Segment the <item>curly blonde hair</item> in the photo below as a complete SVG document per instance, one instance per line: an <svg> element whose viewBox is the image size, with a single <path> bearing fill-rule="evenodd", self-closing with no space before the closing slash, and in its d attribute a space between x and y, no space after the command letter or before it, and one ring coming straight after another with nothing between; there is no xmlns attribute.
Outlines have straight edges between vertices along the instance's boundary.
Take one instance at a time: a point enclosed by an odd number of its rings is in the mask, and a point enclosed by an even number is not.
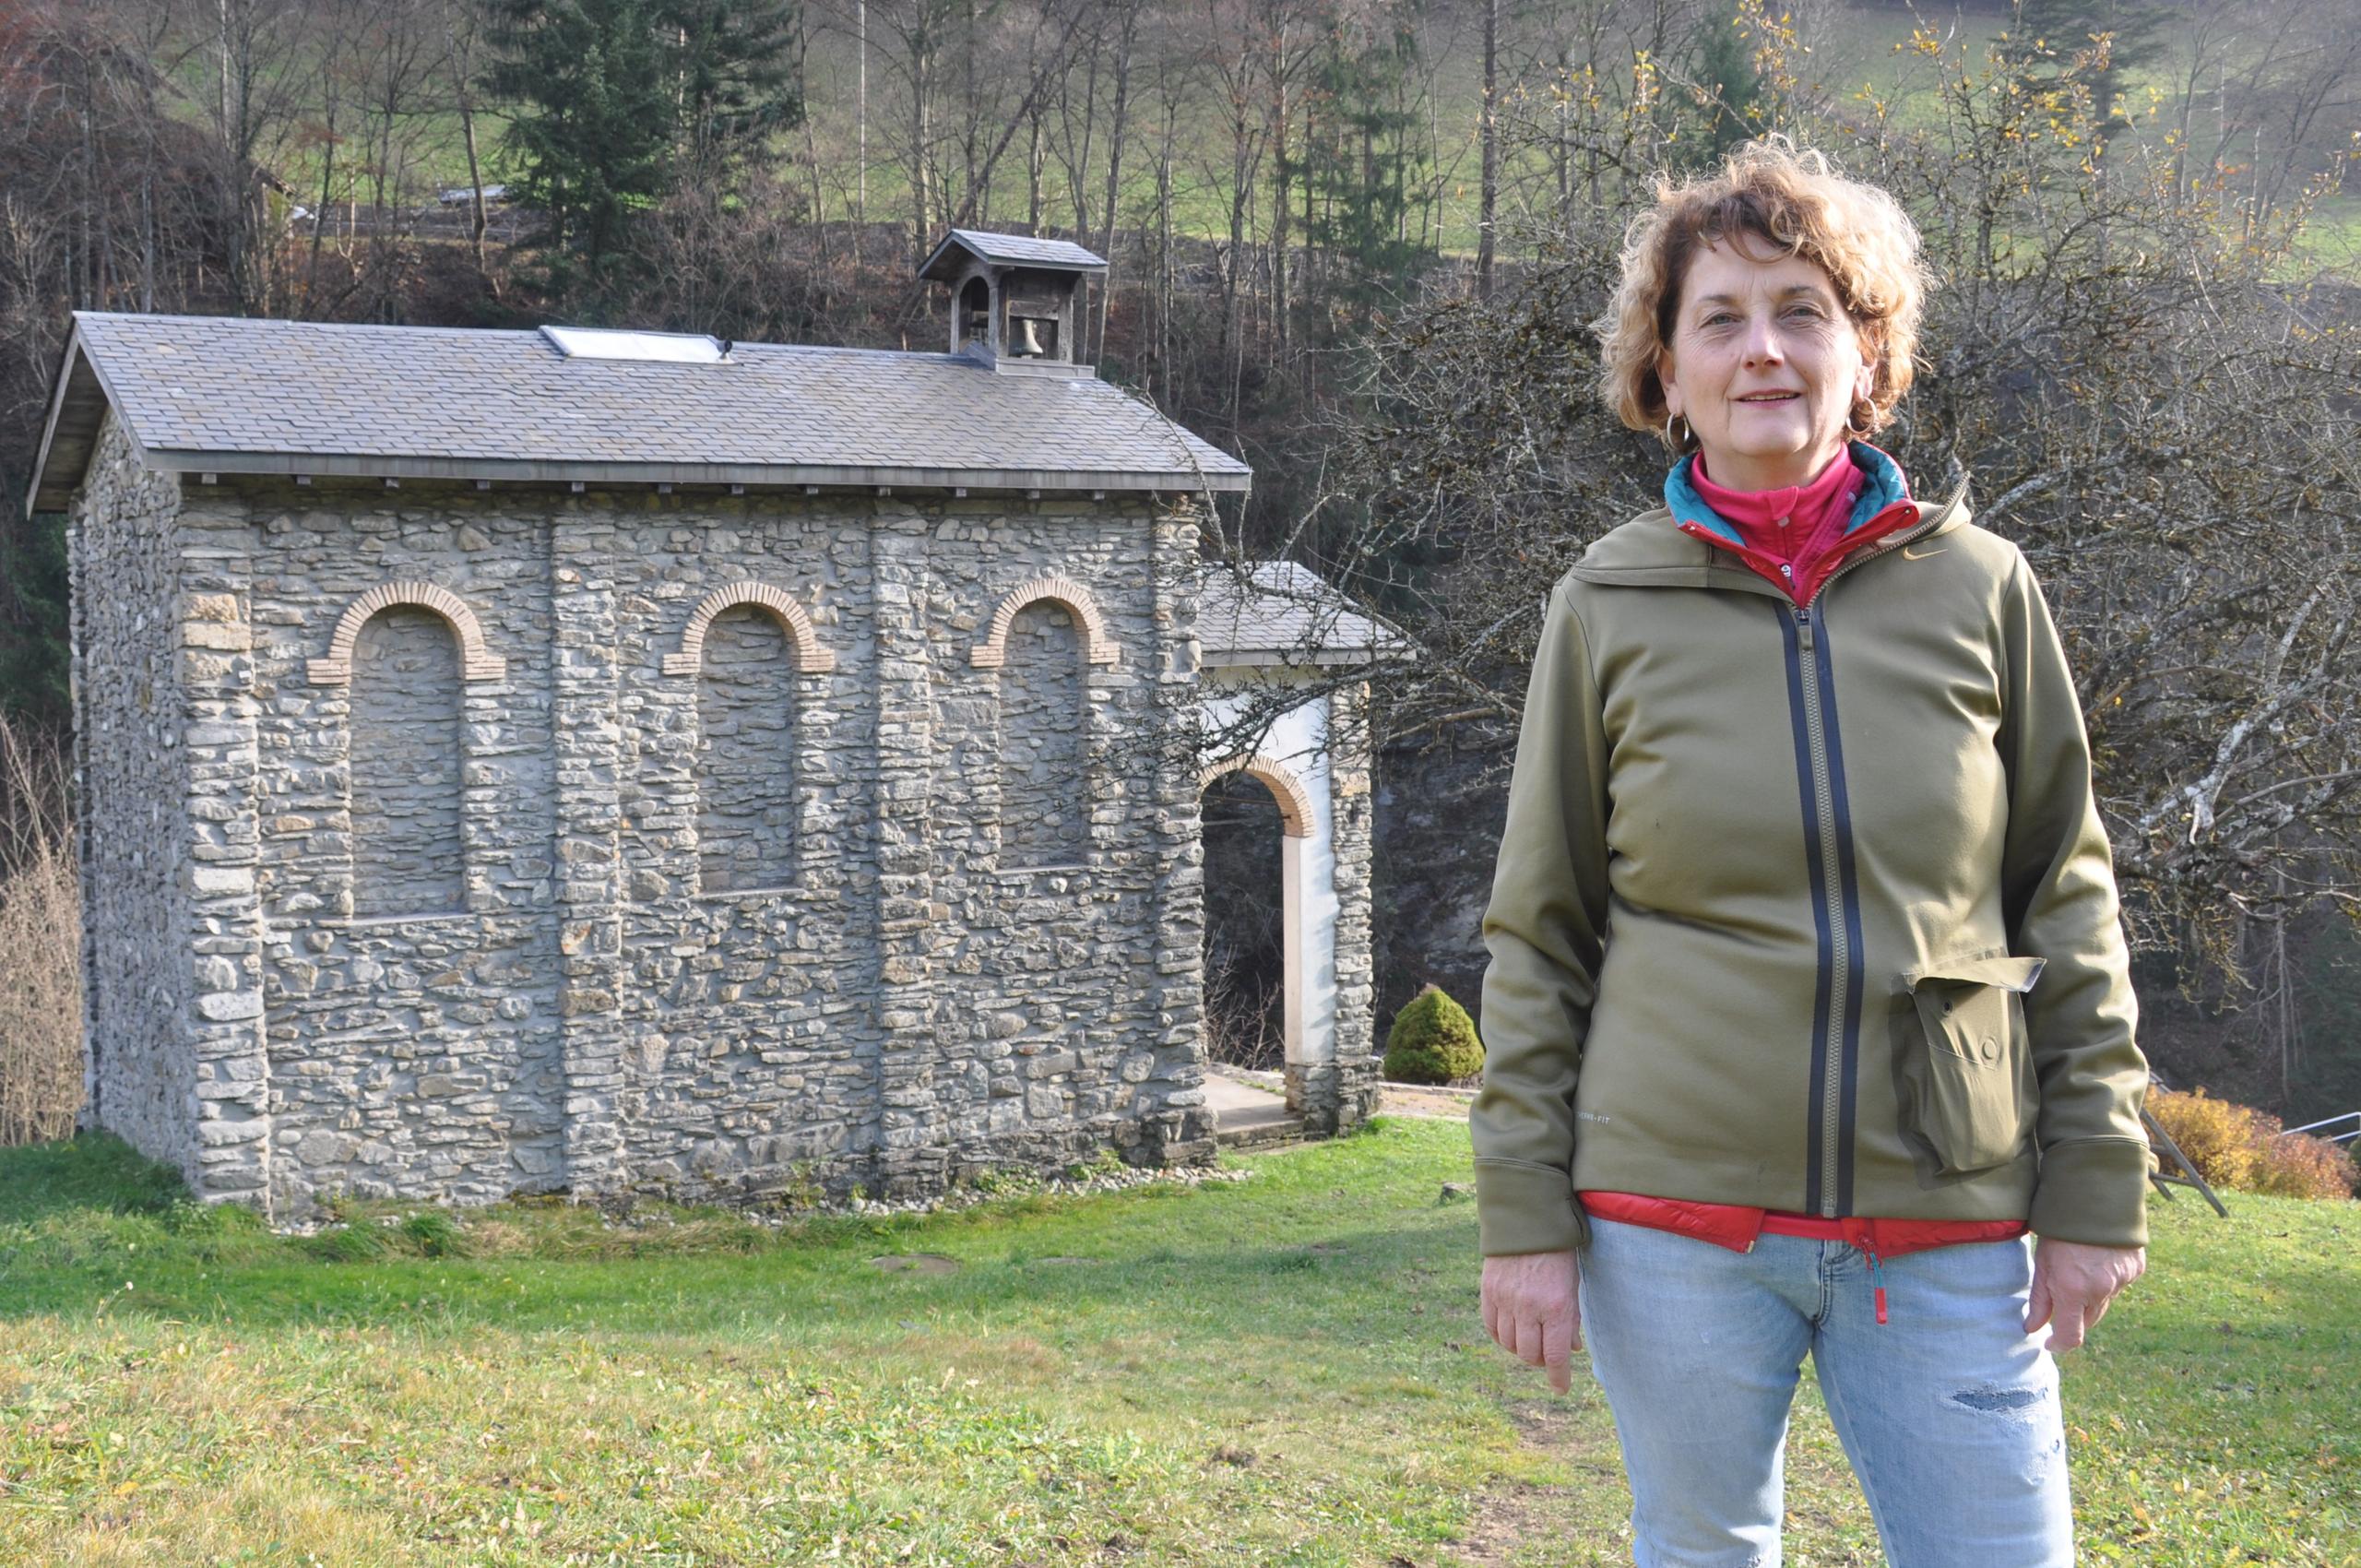
<svg viewBox="0 0 2361 1568"><path fill-rule="evenodd" d="M1667 353L1683 283L1692 256L1724 240L1759 239L1784 255L1803 256L1825 271L1861 339L1864 356L1873 373L1872 394L1851 409L1850 426L1864 434L1884 428L1915 378L1913 357L1928 277L1919 258L1919 234L1911 220L1889 193L1834 172L1824 156L1775 137L1738 146L1717 172L1679 184L1660 178L1654 208L1636 218L1626 231L1619 281L1606 311L1592 326L1601 342L1600 393L1629 428L1663 434L1669 415L1657 367Z"/></svg>

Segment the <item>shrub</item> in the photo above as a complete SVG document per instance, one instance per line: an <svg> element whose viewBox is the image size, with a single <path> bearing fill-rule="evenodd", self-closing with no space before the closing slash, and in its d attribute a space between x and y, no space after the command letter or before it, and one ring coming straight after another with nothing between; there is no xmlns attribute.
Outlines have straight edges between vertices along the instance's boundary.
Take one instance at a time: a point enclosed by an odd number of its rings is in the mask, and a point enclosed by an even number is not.
<svg viewBox="0 0 2361 1568"><path fill-rule="evenodd" d="M1468 1013L1438 987L1430 984L1403 1007L1389 1032L1382 1065L1384 1077L1401 1083L1444 1084L1478 1075L1484 1063L1484 1051Z"/></svg>
<svg viewBox="0 0 2361 1568"><path fill-rule="evenodd" d="M2187 1092L2153 1090L2147 1099L2148 1111L2208 1182L2219 1189L2319 1199L2346 1199L2361 1189L2361 1178L2352 1156L2336 1146L2308 1134L2283 1134L2278 1119L2255 1109L2211 1098L2201 1088Z"/></svg>
<svg viewBox="0 0 2361 1568"><path fill-rule="evenodd" d="M2216 1187L2247 1191L2257 1163L2256 1121L2260 1113L2248 1107L2210 1098L2201 1087L2189 1092L2153 1090L2145 1102L2150 1113L2207 1182Z"/></svg>
<svg viewBox="0 0 2361 1568"><path fill-rule="evenodd" d="M2354 1156L2343 1147L2307 1134L2281 1134L2268 1140L2255 1180L2254 1191L2270 1194L2318 1199L2343 1199L2361 1192L2361 1169L2357 1169Z"/></svg>

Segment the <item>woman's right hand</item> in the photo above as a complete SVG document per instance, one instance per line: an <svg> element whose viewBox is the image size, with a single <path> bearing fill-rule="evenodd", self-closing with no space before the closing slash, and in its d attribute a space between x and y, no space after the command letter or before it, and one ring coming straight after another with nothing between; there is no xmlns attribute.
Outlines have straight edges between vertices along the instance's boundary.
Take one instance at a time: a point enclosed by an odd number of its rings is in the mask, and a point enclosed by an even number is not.
<svg viewBox="0 0 2361 1568"><path fill-rule="evenodd" d="M1497 1345L1528 1364L1546 1367L1552 1389L1563 1394L1571 1388L1570 1357L1582 1344L1577 1308L1579 1284L1575 1253L1564 1252L1489 1256L1483 1260L1480 1296L1484 1324Z"/></svg>

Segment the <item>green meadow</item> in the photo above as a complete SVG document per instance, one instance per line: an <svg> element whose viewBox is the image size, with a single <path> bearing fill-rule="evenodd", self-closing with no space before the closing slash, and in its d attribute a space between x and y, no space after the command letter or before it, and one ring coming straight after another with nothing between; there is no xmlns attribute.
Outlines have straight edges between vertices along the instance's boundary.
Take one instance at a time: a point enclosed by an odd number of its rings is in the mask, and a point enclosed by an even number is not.
<svg viewBox="0 0 2361 1568"><path fill-rule="evenodd" d="M1356 1137L1229 1160L1243 1179L1074 1192L1012 1183L976 1206L922 1217L767 1216L644 1206L624 1214L544 1201L459 1212L376 1206L309 1237L275 1235L244 1211L187 1206L172 1179L107 1138L0 1152L0 1562L47 1564L1488 1564L1625 1562L1625 1493L1606 1407L1583 1372L1565 1398L1489 1345L1477 1319L1476 1235L1463 1123L1387 1117ZM2160 1205L2152 1270L2066 1366L2070 1446L2087 1560L2159 1565L2353 1563L2361 1539L2361 1208L2241 1197L2226 1224L2190 1201ZM1869 1519L1808 1381L1790 1462L1791 1562L1877 1563Z"/></svg>

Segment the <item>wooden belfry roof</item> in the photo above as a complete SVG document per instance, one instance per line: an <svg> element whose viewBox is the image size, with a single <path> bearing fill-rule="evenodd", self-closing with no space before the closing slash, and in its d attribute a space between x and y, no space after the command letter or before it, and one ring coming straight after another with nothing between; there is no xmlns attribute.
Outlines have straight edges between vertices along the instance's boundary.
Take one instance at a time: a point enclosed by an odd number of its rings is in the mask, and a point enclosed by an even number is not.
<svg viewBox="0 0 2361 1568"><path fill-rule="evenodd" d="M952 228L919 268L919 277L955 282L960 270L959 255L965 253L989 263L1104 275L1109 263L1083 246L1067 241Z"/></svg>
<svg viewBox="0 0 2361 1568"><path fill-rule="evenodd" d="M1245 491L1252 469L1085 369L1057 378L1002 377L965 356L738 342L718 362L687 363L565 354L546 333L77 312L31 488L34 509L62 510L83 474L109 405L150 467L170 471L694 484L968 486L985 489Z"/></svg>

